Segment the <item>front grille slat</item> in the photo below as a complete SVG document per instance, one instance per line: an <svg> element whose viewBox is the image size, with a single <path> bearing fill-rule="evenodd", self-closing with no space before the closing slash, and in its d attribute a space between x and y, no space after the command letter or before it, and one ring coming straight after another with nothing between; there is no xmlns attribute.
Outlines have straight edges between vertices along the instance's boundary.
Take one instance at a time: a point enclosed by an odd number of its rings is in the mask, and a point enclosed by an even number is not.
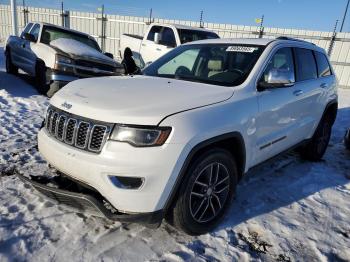
<svg viewBox="0 0 350 262"><path fill-rule="evenodd" d="M89 138L90 124L86 122L80 122L78 126L78 128L75 142L75 146L79 148L85 148L87 144Z"/></svg>
<svg viewBox="0 0 350 262"><path fill-rule="evenodd" d="M62 115L59 118L57 128L57 137L59 140L63 140L64 136L64 132L65 124L67 119L66 116Z"/></svg>
<svg viewBox="0 0 350 262"><path fill-rule="evenodd" d="M77 116L71 114L60 110L53 107L49 107L46 117L45 127L49 134L50 134L56 139L64 143L77 148L91 152L95 153L99 153L102 149L105 142L112 128L112 124L108 123L103 123L93 120L87 119Z"/></svg>

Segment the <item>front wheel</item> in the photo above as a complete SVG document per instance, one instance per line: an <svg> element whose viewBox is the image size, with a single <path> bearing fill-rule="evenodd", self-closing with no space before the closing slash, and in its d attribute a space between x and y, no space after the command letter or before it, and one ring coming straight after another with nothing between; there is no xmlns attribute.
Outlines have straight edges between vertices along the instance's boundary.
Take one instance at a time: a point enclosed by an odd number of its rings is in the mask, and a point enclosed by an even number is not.
<svg viewBox="0 0 350 262"><path fill-rule="evenodd" d="M345 146L349 151L350 149L350 129L348 129L346 134L345 137L344 141L345 145Z"/></svg>
<svg viewBox="0 0 350 262"><path fill-rule="evenodd" d="M322 119L317 128L311 140L307 145L300 149L300 151L301 157L307 160L314 161L319 161L323 156L326 151L327 148L330 140L332 127L332 120L329 114L326 114Z"/></svg>
<svg viewBox="0 0 350 262"><path fill-rule="evenodd" d="M18 66L17 68L14 64L13 66L10 50L9 50L5 53L6 59L6 71L7 73L15 75L18 74Z"/></svg>
<svg viewBox="0 0 350 262"><path fill-rule="evenodd" d="M236 186L238 174L236 164L233 157L228 151L221 149L213 149L201 155L190 167L181 186L178 199L172 212L172 219L175 226L190 235L197 235L209 232L216 226L224 215L232 201Z"/></svg>
<svg viewBox="0 0 350 262"><path fill-rule="evenodd" d="M49 90L49 85L47 84L46 73L47 68L46 67L44 63L40 61L38 61L36 65L35 76L35 81L37 89L41 94L46 95Z"/></svg>

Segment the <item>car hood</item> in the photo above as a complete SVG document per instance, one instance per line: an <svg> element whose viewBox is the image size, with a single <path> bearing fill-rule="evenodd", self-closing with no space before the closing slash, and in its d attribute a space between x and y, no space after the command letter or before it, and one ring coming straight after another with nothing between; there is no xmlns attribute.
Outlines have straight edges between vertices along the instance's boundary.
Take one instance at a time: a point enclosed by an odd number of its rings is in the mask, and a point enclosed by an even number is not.
<svg viewBox="0 0 350 262"><path fill-rule="evenodd" d="M85 60L93 62L101 63L117 67L119 64L115 61L109 57L98 51L82 43L72 39L60 38L50 42L50 46L54 49L59 53L70 57L75 60Z"/></svg>
<svg viewBox="0 0 350 262"><path fill-rule="evenodd" d="M54 95L51 100L51 104L60 109L76 115L96 120L112 123L144 125L158 125L162 119L172 114L224 101L230 98L233 94L233 89L230 87L217 86L199 83L171 79L142 76L123 77L111 77L91 78L79 80L70 83L63 88Z"/></svg>

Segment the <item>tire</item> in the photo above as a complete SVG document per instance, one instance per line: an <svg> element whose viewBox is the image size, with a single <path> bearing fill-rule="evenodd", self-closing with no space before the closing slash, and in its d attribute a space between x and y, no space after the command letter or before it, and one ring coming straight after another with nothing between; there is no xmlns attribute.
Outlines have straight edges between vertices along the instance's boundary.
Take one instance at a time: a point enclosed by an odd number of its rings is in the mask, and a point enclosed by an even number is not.
<svg viewBox="0 0 350 262"><path fill-rule="evenodd" d="M14 66L12 62L11 53L9 49L8 52L7 50L5 54L6 60L6 72L10 74L17 75L18 73L18 67Z"/></svg>
<svg viewBox="0 0 350 262"><path fill-rule="evenodd" d="M206 233L212 230L224 216L233 198L238 180L238 173L236 164L234 159L228 151L221 149L212 149L202 155L190 165L180 189L178 198L172 211L171 212L170 219L175 227L190 235L198 235Z"/></svg>
<svg viewBox="0 0 350 262"><path fill-rule="evenodd" d="M46 70L47 70L44 62L40 61L37 61L36 65L35 76L35 82L37 89L40 94L47 95L47 93L49 90L49 85L47 85L46 80Z"/></svg>
<svg viewBox="0 0 350 262"><path fill-rule="evenodd" d="M346 149L350 150L350 129L348 129L346 134L345 137L344 142Z"/></svg>
<svg viewBox="0 0 350 262"><path fill-rule="evenodd" d="M300 154L302 158L308 160L313 161L317 161L321 160L326 151L327 148L330 140L333 121L332 120L330 114L326 114L322 119L317 128L310 142L305 146L300 149Z"/></svg>

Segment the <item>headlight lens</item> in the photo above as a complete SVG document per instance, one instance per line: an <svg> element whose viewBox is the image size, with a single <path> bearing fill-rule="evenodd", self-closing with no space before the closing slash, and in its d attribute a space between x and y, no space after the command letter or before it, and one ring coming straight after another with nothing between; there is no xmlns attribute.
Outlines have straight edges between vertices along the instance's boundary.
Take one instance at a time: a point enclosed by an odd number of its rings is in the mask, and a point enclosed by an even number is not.
<svg viewBox="0 0 350 262"><path fill-rule="evenodd" d="M171 132L171 127L157 127L151 128L147 127L143 128L144 127L138 127L126 126L116 125L113 130L113 131L109 139L121 142L126 142L134 146L138 147L142 147L159 146L163 145L169 136Z"/></svg>
<svg viewBox="0 0 350 262"><path fill-rule="evenodd" d="M60 55L56 55L56 63L60 63L71 64L73 63L73 60L68 57Z"/></svg>

